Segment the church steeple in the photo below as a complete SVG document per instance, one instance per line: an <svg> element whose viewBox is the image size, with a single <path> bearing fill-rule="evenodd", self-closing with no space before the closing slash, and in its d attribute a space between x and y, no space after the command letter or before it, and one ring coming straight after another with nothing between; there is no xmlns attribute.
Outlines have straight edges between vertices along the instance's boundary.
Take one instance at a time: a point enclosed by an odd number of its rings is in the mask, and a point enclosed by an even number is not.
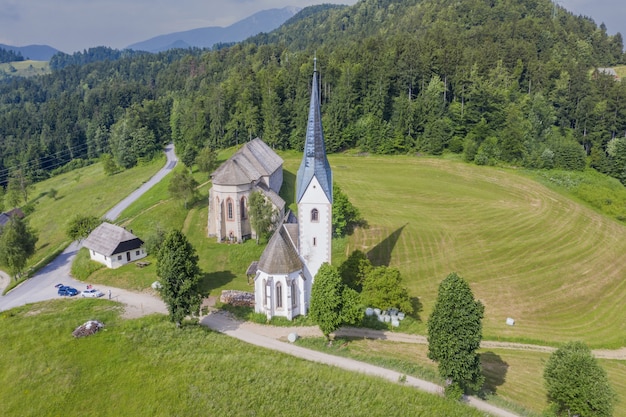
<svg viewBox="0 0 626 417"><path fill-rule="evenodd" d="M316 177L330 203L332 203L332 173L326 155L324 138L321 118L319 86L317 66L317 60L315 57L314 62L314 70L306 136L304 148L304 156L297 174L296 189L296 203L299 203L312 179Z"/></svg>

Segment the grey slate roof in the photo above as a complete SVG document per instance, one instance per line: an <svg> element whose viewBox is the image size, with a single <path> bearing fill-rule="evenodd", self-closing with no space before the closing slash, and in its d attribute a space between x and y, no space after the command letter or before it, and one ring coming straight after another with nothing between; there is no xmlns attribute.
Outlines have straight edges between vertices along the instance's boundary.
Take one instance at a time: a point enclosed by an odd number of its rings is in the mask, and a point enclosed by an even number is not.
<svg viewBox="0 0 626 417"><path fill-rule="evenodd" d="M17 208L15 208L11 210L0 214L0 227L5 225L9 222L12 217L24 218L25 216L21 209Z"/></svg>
<svg viewBox="0 0 626 417"><path fill-rule="evenodd" d="M286 274L298 271L303 269L303 264L299 257L293 242L290 237L289 233L282 223L279 228L273 235L263 253L258 264L258 270L262 271L268 274Z"/></svg>
<svg viewBox="0 0 626 417"><path fill-rule="evenodd" d="M257 181L263 176L269 176L283 165L283 160L267 145L259 138L257 138L245 144L230 158L219 167L212 175L212 180L213 184L226 185L238 185L245 184Z"/></svg>
<svg viewBox="0 0 626 417"><path fill-rule="evenodd" d="M98 253L109 256L140 248L143 243L143 241L130 232L123 228L106 222L104 222L91 232L91 233L83 243L83 246Z"/></svg>
<svg viewBox="0 0 626 417"><path fill-rule="evenodd" d="M297 174L296 187L296 202L299 203L307 187L315 176L316 177L330 202L332 203L332 172L326 156L325 145L322 126L319 93L318 76L316 68L313 76L311 97L303 159Z"/></svg>

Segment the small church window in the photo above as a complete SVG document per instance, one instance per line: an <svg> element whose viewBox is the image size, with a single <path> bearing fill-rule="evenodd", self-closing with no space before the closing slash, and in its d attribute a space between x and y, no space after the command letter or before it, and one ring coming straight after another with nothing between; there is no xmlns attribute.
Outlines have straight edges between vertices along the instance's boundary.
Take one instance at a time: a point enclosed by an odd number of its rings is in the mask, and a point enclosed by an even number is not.
<svg viewBox="0 0 626 417"><path fill-rule="evenodd" d="M247 218L246 203L245 197L242 197L240 201L240 208L241 218L242 220Z"/></svg>
<svg viewBox="0 0 626 417"><path fill-rule="evenodd" d="M318 222L319 220L319 212L317 209L313 209L311 212L311 222Z"/></svg>
<svg viewBox="0 0 626 417"><path fill-rule="evenodd" d="M267 281L265 280L262 281L263 293L263 305L266 306L267 306Z"/></svg>
<svg viewBox="0 0 626 417"><path fill-rule="evenodd" d="M283 307L282 294L282 284L283 283L280 282L276 283L276 308L281 308Z"/></svg>
<svg viewBox="0 0 626 417"><path fill-rule="evenodd" d="M298 307L297 306L298 290L296 280L293 280L291 284L291 302L292 308Z"/></svg>
<svg viewBox="0 0 626 417"><path fill-rule="evenodd" d="M313 237L313 246L316 246L317 241L316 243L316 237Z"/></svg>
<svg viewBox="0 0 626 417"><path fill-rule="evenodd" d="M231 199L228 199L227 202L227 219L229 220L233 220L234 212L233 203Z"/></svg>

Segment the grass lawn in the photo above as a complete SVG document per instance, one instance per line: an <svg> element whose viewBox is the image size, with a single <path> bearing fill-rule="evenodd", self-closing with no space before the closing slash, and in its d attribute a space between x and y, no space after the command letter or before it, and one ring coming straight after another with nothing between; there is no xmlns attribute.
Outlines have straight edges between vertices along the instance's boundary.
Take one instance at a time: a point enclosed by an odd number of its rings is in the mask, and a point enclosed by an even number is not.
<svg viewBox="0 0 626 417"><path fill-rule="evenodd" d="M58 250L65 247L69 242L65 232L67 222L76 214L86 215L103 216L107 211L146 181L164 165L164 157L159 157L153 161L141 166L109 176L104 175L101 164L98 163L57 176L36 184L31 195L30 203L35 204L35 210L28 218L30 225L37 231L39 239L37 243L36 254L28 261L31 266ZM55 199L51 198L47 194L52 188L58 191Z"/></svg>
<svg viewBox="0 0 626 417"><path fill-rule="evenodd" d="M484 374L486 378L485 390L496 395L489 395L489 401L495 404L527 416L540 416L547 406L546 394L542 376L546 361L549 357L548 353L499 349L479 350ZM355 359L374 364L428 380L439 384L443 383L437 375L437 364L427 358L428 346L424 345L362 339L337 339L329 352L326 340L322 338L311 338L309 339L299 339L296 343L302 346ZM599 360L600 365L607 371L611 385L618 395L614 417L626 417L626 365L625 361Z"/></svg>
<svg viewBox="0 0 626 417"><path fill-rule="evenodd" d="M48 61L41 61L25 60L23 61L18 61L7 63L0 63L0 79L14 77L26 77L49 74L51 72Z"/></svg>
<svg viewBox="0 0 626 417"><path fill-rule="evenodd" d="M0 337L3 353L0 358L0 415L7 416L173 416L216 416L220 415L293 416L345 415L356 416L479 416L483 414L460 404L380 379L309 362L253 346L197 326L188 326L178 329L163 316L155 315L136 320L124 320L119 317L120 306L108 300L79 299L54 301L21 307L0 314ZM94 336L76 339L70 333L89 318L101 320L107 326Z"/></svg>

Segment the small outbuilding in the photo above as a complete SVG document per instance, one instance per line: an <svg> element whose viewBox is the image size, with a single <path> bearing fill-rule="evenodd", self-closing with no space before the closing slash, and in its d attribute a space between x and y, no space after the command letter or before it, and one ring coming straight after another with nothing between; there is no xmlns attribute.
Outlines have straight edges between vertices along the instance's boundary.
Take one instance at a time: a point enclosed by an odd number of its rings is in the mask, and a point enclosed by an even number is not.
<svg viewBox="0 0 626 417"><path fill-rule="evenodd" d="M91 233L83 243L83 246L89 249L91 259L95 261L103 264L110 268L114 269L133 261L141 259L147 256L146 250L142 247L144 242L125 228L105 222L91 232Z"/></svg>

